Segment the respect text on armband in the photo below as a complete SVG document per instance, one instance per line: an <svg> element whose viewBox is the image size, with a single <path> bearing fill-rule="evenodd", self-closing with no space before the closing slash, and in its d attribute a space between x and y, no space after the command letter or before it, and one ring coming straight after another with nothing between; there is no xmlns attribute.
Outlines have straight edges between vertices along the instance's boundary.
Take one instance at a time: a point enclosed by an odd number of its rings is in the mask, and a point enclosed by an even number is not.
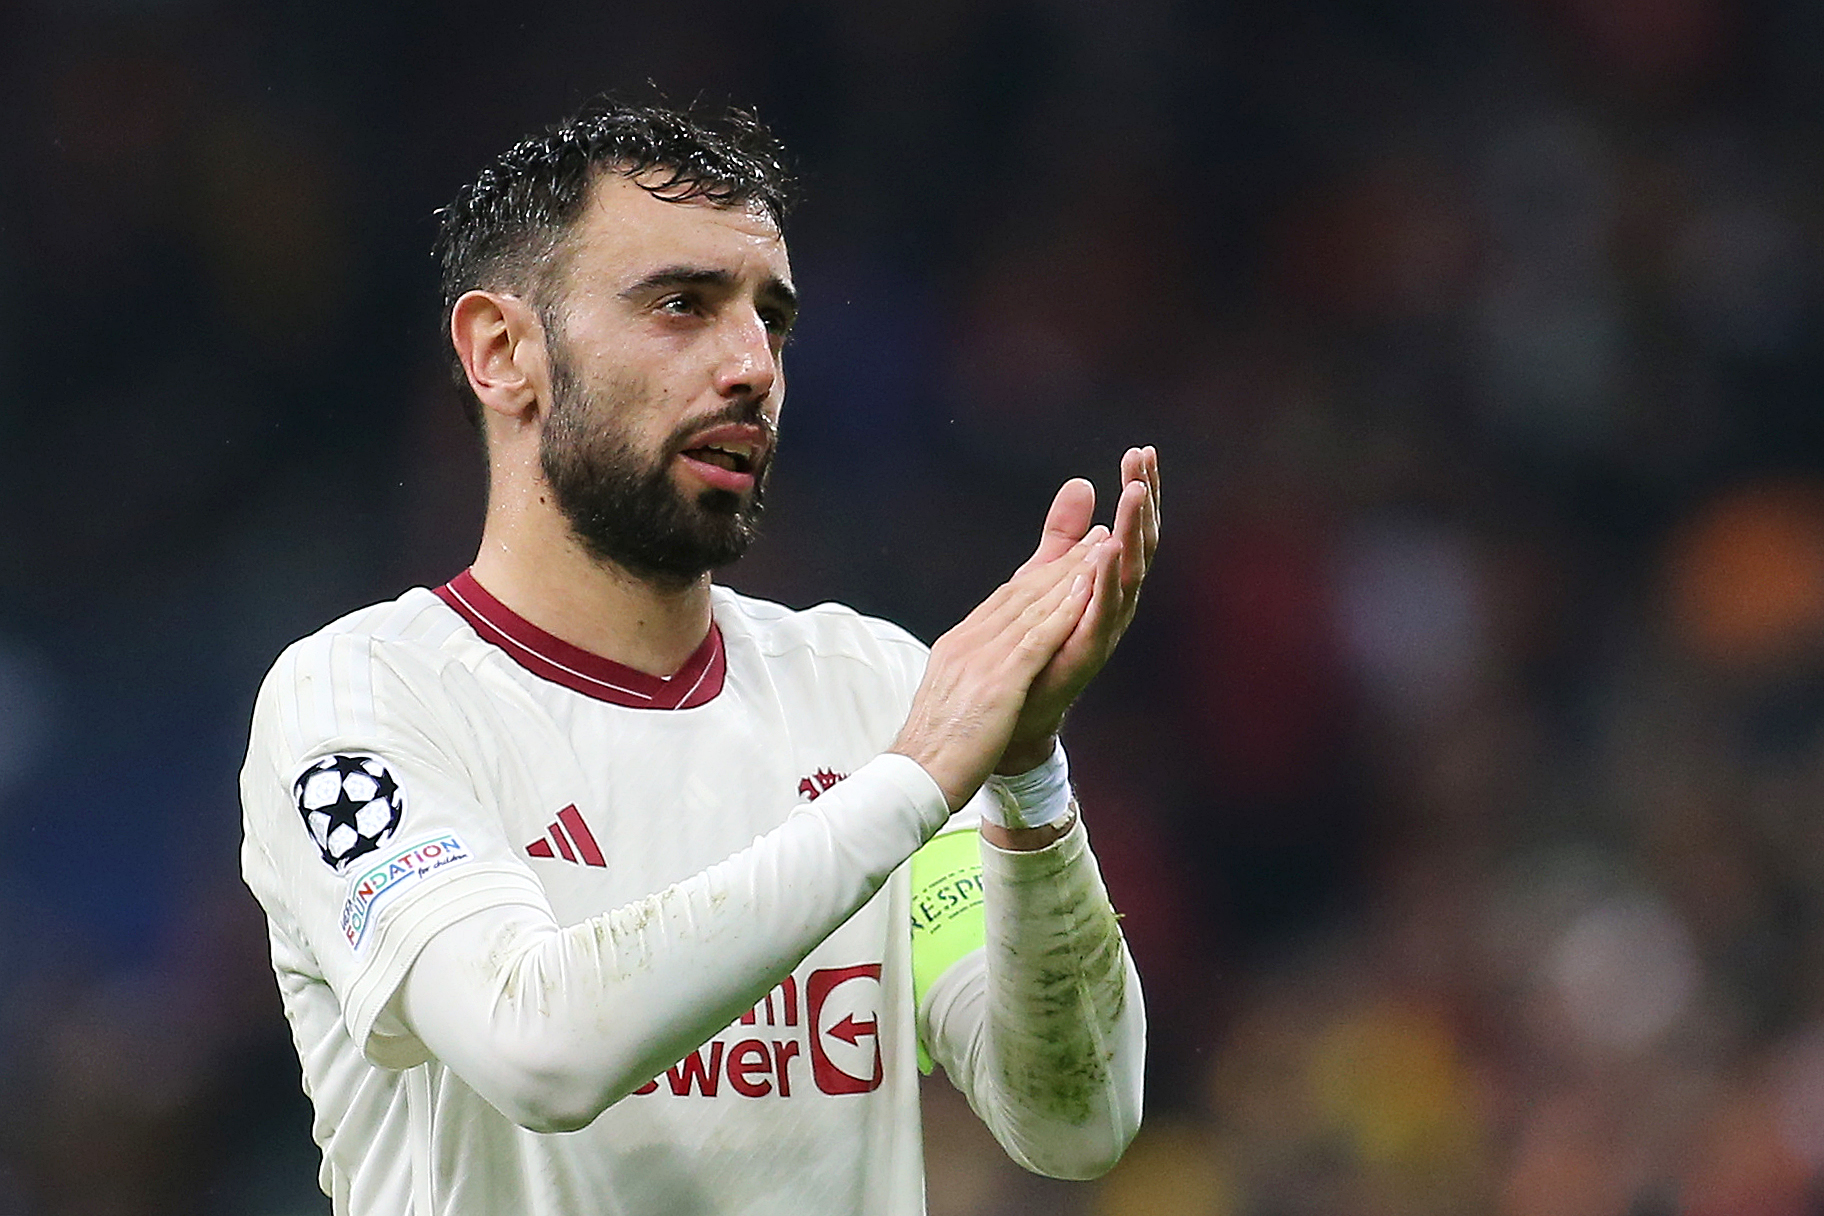
<svg viewBox="0 0 1824 1216"><path fill-rule="evenodd" d="M434 873L450 865L470 859L471 854L460 838L452 833L413 844L366 868L350 880L349 891L341 912L340 925L349 946L359 953L365 945L369 929L383 907Z"/></svg>
<svg viewBox="0 0 1824 1216"><path fill-rule="evenodd" d="M943 928L953 918L981 904L983 897L982 876L980 867L963 868L944 876L915 893L910 907L911 925L914 936Z"/></svg>
<svg viewBox="0 0 1824 1216"><path fill-rule="evenodd" d="M937 836L914 854L911 863L911 895L908 907L915 1001L922 1003L937 980L959 961L986 943L984 891L978 832L960 831ZM928 1070L931 1064L928 1055L920 1054L920 1067Z"/></svg>

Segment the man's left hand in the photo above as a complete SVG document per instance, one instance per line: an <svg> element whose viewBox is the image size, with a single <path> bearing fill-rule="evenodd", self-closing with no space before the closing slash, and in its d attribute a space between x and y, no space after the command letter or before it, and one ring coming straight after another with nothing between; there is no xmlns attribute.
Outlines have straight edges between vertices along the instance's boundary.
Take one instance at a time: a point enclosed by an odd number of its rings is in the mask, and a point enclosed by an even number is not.
<svg viewBox="0 0 1824 1216"><path fill-rule="evenodd" d="M1105 663L1134 617L1142 584L1156 552L1160 529L1160 472L1155 447L1129 448L1121 462L1122 486L1111 534L1097 560L1092 598L1078 625L1030 687L1013 734L995 771L1007 774L1026 772L1049 758L1066 710ZM1063 557L1090 529L1096 496L1092 483L1079 477L1063 484L1049 509L1039 547L1025 565L1049 562Z"/></svg>

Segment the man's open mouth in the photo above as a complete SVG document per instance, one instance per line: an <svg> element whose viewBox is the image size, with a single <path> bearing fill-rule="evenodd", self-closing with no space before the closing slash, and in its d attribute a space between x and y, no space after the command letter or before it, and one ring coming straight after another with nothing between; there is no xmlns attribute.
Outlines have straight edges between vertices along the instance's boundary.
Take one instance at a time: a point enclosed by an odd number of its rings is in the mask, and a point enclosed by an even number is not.
<svg viewBox="0 0 1824 1216"><path fill-rule="evenodd" d="M719 444L688 449L683 454L695 460L734 472L748 473L753 471L755 464L754 450L743 445Z"/></svg>

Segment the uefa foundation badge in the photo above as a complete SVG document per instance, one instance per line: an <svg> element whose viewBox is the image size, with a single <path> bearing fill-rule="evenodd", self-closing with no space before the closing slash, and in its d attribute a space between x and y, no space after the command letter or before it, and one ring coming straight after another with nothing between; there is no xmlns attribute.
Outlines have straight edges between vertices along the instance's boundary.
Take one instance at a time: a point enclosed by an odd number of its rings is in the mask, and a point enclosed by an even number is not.
<svg viewBox="0 0 1824 1216"><path fill-rule="evenodd" d="M382 906L396 901L402 893L418 886L432 874L454 864L469 861L472 855L460 838L453 834L445 834L410 846L353 872L340 919L340 926L350 947L359 955L364 948L370 927L379 915Z"/></svg>

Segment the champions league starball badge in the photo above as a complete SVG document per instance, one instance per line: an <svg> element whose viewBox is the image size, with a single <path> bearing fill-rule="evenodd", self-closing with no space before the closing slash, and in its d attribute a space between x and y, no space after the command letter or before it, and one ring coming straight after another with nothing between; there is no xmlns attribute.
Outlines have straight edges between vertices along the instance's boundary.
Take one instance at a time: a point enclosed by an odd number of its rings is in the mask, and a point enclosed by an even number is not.
<svg viewBox="0 0 1824 1216"><path fill-rule="evenodd" d="M406 800L399 784L384 762L371 755L335 755L323 758L304 771L294 783L294 802L325 863L340 872L352 861L373 852L399 828Z"/></svg>

